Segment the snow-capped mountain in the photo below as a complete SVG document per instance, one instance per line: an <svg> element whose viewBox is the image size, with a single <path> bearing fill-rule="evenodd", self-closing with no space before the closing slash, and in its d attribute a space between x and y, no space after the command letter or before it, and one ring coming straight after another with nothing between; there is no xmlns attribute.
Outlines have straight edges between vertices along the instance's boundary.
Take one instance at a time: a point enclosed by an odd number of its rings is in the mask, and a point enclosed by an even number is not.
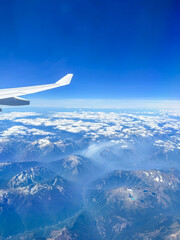
<svg viewBox="0 0 180 240"><path fill-rule="evenodd" d="M90 177L91 179L97 175L97 170L98 167L89 159L79 155L71 155L58 161L55 161L48 164L48 167L58 174L70 180L79 180L86 179L86 184L89 180Z"/></svg>
<svg viewBox="0 0 180 240"><path fill-rule="evenodd" d="M79 154L89 158L100 159L107 158L107 162L111 161L116 167L128 169L128 164L135 169L149 167L147 168L179 167L180 157L180 125L179 118L175 115L164 112L133 112L129 113L123 112L99 112L75 111L73 112L59 112L49 114L45 113L21 113L17 112L11 113L2 113L0 117L0 123L1 127L0 136L0 162L17 161L42 161L57 160L73 154Z"/></svg>
<svg viewBox="0 0 180 240"><path fill-rule="evenodd" d="M127 237L127 231L129 231L129 239L135 239L133 237L139 234L140 228L143 233L148 226L148 231L152 232L159 228L160 228L160 222L167 226L165 223L169 217L172 224L172 217L174 216L178 217L177 213L180 212L179 198L180 194L180 173L174 170L164 171L151 170L145 171L139 170L141 171L113 171L106 176L92 183L88 193L88 203L89 209L91 209L96 220L97 226L102 239L108 239L112 238L115 239Z"/></svg>
<svg viewBox="0 0 180 240"><path fill-rule="evenodd" d="M0 214L1 224L1 230L0 234L5 237L20 232L37 228L38 227L43 227L57 223L71 216L77 212L80 208L80 195L77 190L75 185L59 176L47 169L42 167L32 167L27 170L23 171L16 175L6 184L1 188L0 193L0 204L1 210ZM9 229L9 224L12 224L12 228ZM4 220L4 214L6 214L6 218Z"/></svg>
<svg viewBox="0 0 180 240"><path fill-rule="evenodd" d="M33 113L1 113L0 118L0 239L26 239L97 240L122 239L133 240L142 239L167 240L178 239L180 226L180 206L179 202L180 194L180 126L179 115L166 112L112 112L69 111L65 112Z"/></svg>

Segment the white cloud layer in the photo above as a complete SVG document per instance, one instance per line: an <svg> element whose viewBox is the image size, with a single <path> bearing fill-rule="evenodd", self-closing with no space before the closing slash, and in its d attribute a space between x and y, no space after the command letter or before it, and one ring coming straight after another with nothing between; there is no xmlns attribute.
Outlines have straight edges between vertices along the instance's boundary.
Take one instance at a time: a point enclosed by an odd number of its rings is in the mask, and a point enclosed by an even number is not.
<svg viewBox="0 0 180 240"><path fill-rule="evenodd" d="M0 122L2 123L8 120L16 125L7 128L0 132L0 142L3 142L12 136L37 136L37 139L43 136L55 138L55 142L61 140L61 132L64 131L73 134L81 134L85 138L91 139L91 141L109 141L120 144L122 148L127 146L129 142L133 143L134 141L144 139L150 139L154 142L154 146L158 148L162 148L166 151L174 151L180 149L180 121L178 117L178 111L169 112L164 110L158 113L150 112L133 112L129 113L103 112L83 111L59 112L43 115L34 112L24 113L18 113L18 112L2 114L0 118Z"/></svg>

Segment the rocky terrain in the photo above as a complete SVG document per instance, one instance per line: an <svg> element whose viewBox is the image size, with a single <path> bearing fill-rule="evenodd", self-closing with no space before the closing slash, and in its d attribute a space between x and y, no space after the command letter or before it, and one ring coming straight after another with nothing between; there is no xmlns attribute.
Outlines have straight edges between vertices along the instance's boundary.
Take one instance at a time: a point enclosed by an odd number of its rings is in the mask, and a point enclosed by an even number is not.
<svg viewBox="0 0 180 240"><path fill-rule="evenodd" d="M31 239L78 240L117 240L121 239L130 240L169 240L180 239L180 158L180 126L179 115L165 112L155 113L151 112L133 113L97 112L74 111L44 114L18 112L1 114L0 119L0 239L27 240Z"/></svg>
<svg viewBox="0 0 180 240"><path fill-rule="evenodd" d="M63 240L84 239L100 239L104 240L115 239L171 239L171 236L179 236L180 218L180 206L179 202L180 194L180 172L174 169L166 170L139 170L133 171L115 170L105 174L95 180L82 182L82 179L84 179L92 174L93 167L87 175L87 167L90 164L87 159L80 156L73 155L59 161L50 163L44 163L45 167L36 162L25 163L1 164L0 169L1 176L0 205L0 227L2 239L13 236L11 239L36 239L36 234L46 239L59 239ZM66 176L66 179L60 175L60 173ZM98 175L94 168L94 174Z"/></svg>

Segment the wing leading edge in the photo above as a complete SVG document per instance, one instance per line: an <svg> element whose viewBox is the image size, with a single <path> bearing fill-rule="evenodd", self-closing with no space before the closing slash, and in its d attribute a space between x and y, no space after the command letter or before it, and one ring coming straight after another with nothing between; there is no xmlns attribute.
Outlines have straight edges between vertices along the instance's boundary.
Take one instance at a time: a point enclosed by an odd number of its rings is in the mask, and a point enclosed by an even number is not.
<svg viewBox="0 0 180 240"><path fill-rule="evenodd" d="M56 82L57 83L51 84L41 85L26 87L15 88L3 89L0 90L0 105L18 106L23 105L29 105L30 103L28 100L20 98L18 97L21 96L31 94L44 91L47 90L56 88L70 84L73 74L67 74L66 76Z"/></svg>

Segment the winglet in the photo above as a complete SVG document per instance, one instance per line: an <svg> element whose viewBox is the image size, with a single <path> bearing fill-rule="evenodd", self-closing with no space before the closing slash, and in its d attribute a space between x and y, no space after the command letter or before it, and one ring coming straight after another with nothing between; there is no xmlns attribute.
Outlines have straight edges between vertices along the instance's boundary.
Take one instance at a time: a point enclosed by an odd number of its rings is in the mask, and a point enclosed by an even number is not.
<svg viewBox="0 0 180 240"><path fill-rule="evenodd" d="M55 83L56 85L61 86L67 85L70 84L71 80L73 76L73 74L68 74L62 78Z"/></svg>

